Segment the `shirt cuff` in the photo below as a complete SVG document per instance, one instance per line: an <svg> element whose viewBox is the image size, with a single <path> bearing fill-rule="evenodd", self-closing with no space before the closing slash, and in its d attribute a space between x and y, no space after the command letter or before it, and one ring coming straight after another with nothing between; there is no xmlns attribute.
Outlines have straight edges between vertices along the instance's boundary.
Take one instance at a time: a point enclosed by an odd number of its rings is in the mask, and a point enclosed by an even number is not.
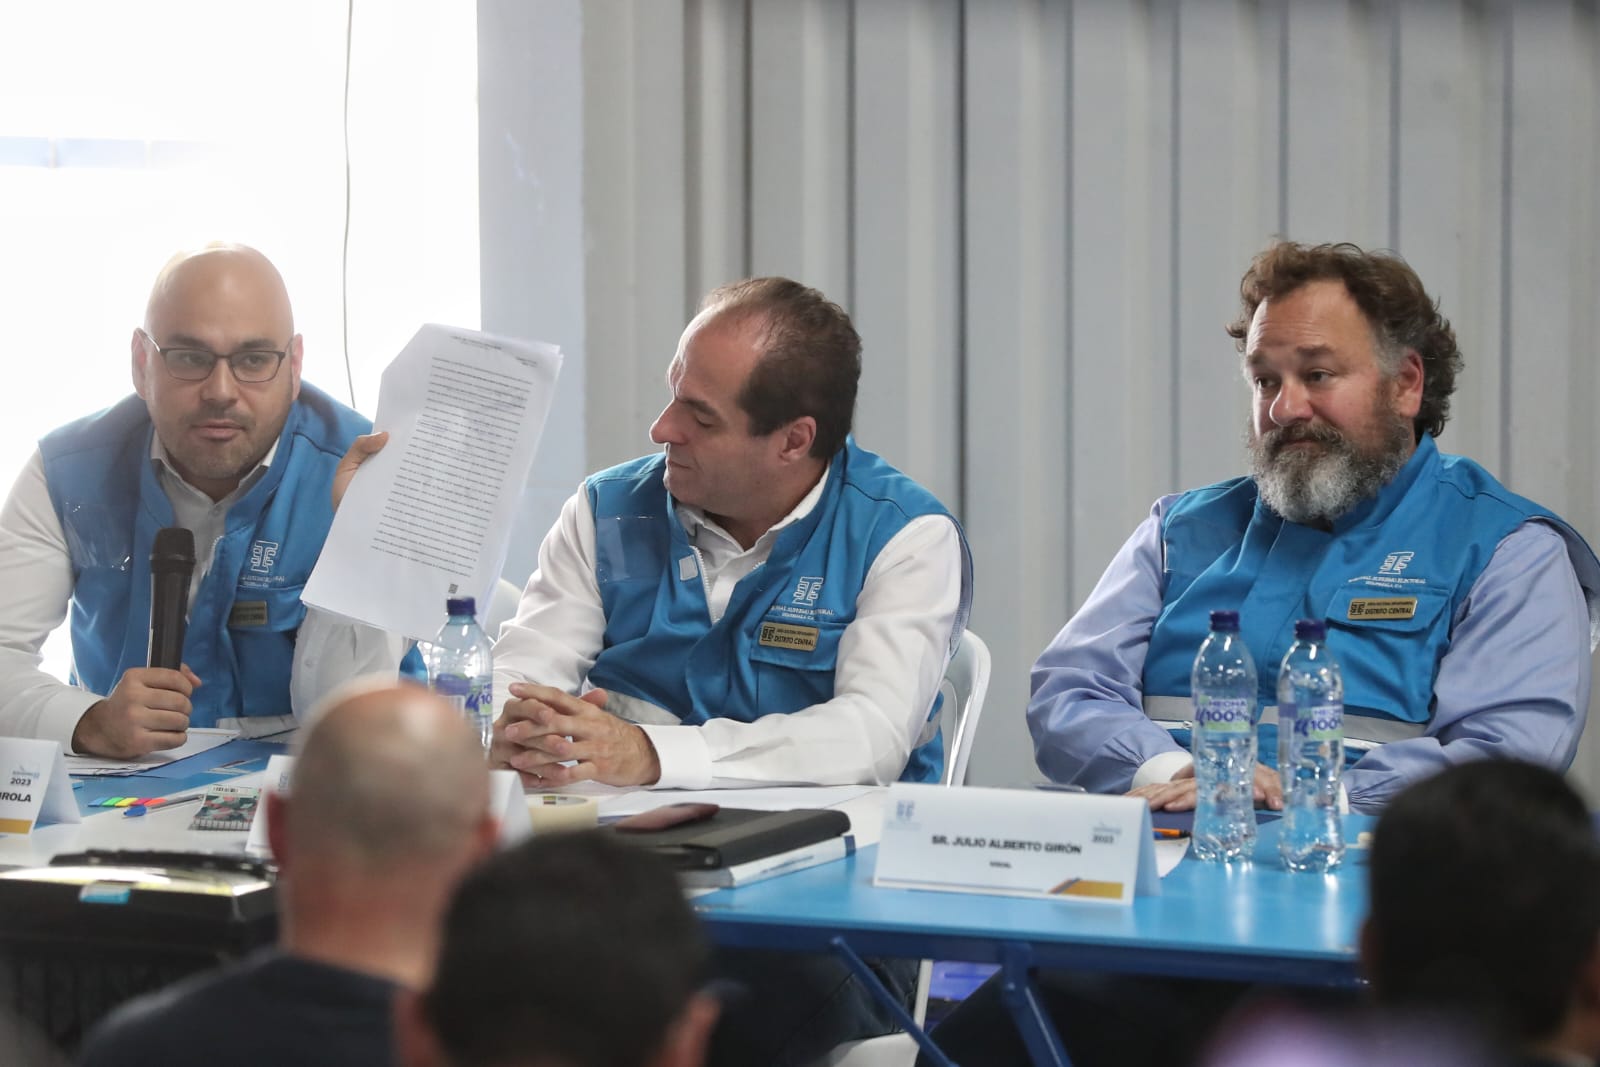
<svg viewBox="0 0 1600 1067"><path fill-rule="evenodd" d="M74 754L72 738L79 721L89 709L104 698L89 691L72 687L62 687L61 691L52 695L41 711L37 720L35 736L41 739L58 741L64 755Z"/></svg>
<svg viewBox="0 0 1600 1067"><path fill-rule="evenodd" d="M706 789L710 787L712 776L712 762L703 737L698 727L681 725L657 725L637 724L654 747L660 766L660 778L648 788Z"/></svg>
<svg viewBox="0 0 1600 1067"><path fill-rule="evenodd" d="M1190 754L1182 751L1169 751L1151 758L1141 765L1133 777L1131 788L1136 789L1148 785L1170 782L1179 771L1192 765L1192 758Z"/></svg>

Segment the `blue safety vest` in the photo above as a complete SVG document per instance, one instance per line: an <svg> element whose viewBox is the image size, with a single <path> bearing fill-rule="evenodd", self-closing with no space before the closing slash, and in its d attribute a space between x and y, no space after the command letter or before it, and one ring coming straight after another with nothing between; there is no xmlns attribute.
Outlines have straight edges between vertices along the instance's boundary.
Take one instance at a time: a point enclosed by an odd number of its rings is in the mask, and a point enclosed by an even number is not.
<svg viewBox="0 0 1600 1067"><path fill-rule="evenodd" d="M291 714L289 686L296 633L306 612L299 598L332 522L331 488L334 469L355 437L370 430L369 420L306 383L289 411L272 463L260 479L230 507L207 574L189 611L182 658L203 681L192 697L191 725L210 726L220 719ZM39 442L49 493L67 540L74 582L71 610L74 680L94 692L109 693L127 669L147 664L150 600L150 551L156 531L174 523L173 511L150 458L152 426L144 400L132 395L112 407L51 432Z"/></svg>
<svg viewBox="0 0 1600 1067"><path fill-rule="evenodd" d="M953 518L932 494L851 440L833 458L824 489L813 510L778 534L767 562L737 583L723 617L713 626L700 565L664 485L664 457L658 454L625 463L588 478L586 489L596 524L596 573L606 618L603 647L588 675L592 684L646 700L695 726L717 717L749 722L764 714L789 713L832 699L839 641L856 614L856 601L877 553L912 519L929 514ZM913 750L901 780L937 781L942 765L942 741L936 732ZM950 652L961 637L970 605L971 563L963 536L962 592ZM937 698L929 714L930 723L940 706Z"/></svg>
<svg viewBox="0 0 1600 1067"><path fill-rule="evenodd" d="M1143 676L1146 697L1189 696L1191 667L1214 608L1239 610L1242 635L1257 664L1261 705L1276 705L1276 671L1293 640L1293 622L1304 617L1325 619L1329 648L1342 673L1351 735L1365 736L1359 719L1414 724L1417 733L1430 720L1434 685L1458 609L1503 538L1529 519L1547 522L1563 536L1580 582L1591 602L1600 594L1600 562L1580 535L1553 513L1508 490L1473 460L1440 453L1426 434L1400 473L1374 497L1335 521L1331 532L1285 521L1258 500L1255 481L1247 476L1186 493L1164 512L1162 532L1165 561L1163 605L1152 630ZM1261 725L1260 758L1275 766L1276 727Z"/></svg>

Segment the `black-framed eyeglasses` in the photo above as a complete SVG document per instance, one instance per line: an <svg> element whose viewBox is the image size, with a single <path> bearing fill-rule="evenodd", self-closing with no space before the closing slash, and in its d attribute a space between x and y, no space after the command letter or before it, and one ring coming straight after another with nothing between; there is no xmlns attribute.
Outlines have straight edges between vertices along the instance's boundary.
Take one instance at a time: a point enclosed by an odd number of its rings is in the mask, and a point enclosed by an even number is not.
<svg viewBox="0 0 1600 1067"><path fill-rule="evenodd" d="M240 383L259 384L271 381L275 378L287 353L282 350L258 349L246 349L222 356L205 349L178 347L162 348L147 332L139 331L161 357L168 373L177 380L188 382L206 381L211 375L218 361L226 361L234 378Z"/></svg>

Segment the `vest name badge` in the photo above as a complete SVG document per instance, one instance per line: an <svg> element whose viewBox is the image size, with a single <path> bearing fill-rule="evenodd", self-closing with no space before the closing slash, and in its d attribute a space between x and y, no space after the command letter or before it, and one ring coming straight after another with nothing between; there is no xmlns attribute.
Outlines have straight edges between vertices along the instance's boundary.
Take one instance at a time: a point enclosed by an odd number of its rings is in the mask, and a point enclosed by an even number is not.
<svg viewBox="0 0 1600 1067"><path fill-rule="evenodd" d="M1354 598L1349 603L1347 618L1351 620L1410 620L1415 616L1419 599L1412 597L1391 597L1389 598Z"/></svg>
<svg viewBox="0 0 1600 1067"><path fill-rule="evenodd" d="M817 627L813 627L764 622L761 626L758 642L763 646L792 649L810 652L816 649L820 632Z"/></svg>
<svg viewBox="0 0 1600 1067"><path fill-rule="evenodd" d="M228 625L235 628L256 627L267 626L269 619L266 601L236 601L231 609Z"/></svg>

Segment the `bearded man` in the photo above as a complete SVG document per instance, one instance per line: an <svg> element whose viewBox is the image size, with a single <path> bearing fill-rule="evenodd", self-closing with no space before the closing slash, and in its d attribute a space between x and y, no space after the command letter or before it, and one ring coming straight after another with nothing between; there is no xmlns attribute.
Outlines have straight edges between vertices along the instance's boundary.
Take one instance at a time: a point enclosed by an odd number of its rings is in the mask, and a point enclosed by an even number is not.
<svg viewBox="0 0 1600 1067"><path fill-rule="evenodd" d="M1436 449L1461 361L1452 329L1411 268L1397 257L1342 244L1311 247L1281 241L1258 255L1241 282L1242 313L1231 326L1254 402L1247 438L1253 475L1161 498L1117 555L1088 599L1034 664L1028 719L1039 765L1052 779L1099 792L1132 792L1159 809L1184 810L1194 806L1193 763L1187 751L1191 666L1212 609L1238 609L1243 636L1257 663L1263 712L1259 752L1271 764L1276 750L1275 675L1299 618L1322 618L1345 684L1348 805L1374 813L1408 784L1458 762L1483 757L1516 757L1563 771L1572 760L1585 719L1600 608L1600 563L1580 535L1554 514L1508 490L1477 463ZM1257 804L1281 806L1275 771L1257 766Z"/></svg>

